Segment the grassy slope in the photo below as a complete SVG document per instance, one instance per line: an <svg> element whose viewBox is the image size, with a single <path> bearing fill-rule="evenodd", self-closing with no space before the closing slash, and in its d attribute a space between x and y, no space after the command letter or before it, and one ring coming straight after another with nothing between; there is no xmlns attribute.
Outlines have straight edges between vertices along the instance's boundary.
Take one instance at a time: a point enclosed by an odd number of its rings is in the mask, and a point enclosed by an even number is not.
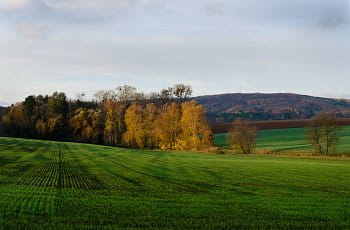
<svg viewBox="0 0 350 230"><path fill-rule="evenodd" d="M301 150L299 149L311 150L305 139L305 128L295 128L293 129L286 129L266 130L260 131L257 138L257 148L261 149L278 150ZM344 126L339 131L340 143L336 150L339 153L350 153L350 126ZM226 140L226 134L218 134L214 136L214 143L219 146L225 148L229 147Z"/></svg>
<svg viewBox="0 0 350 230"><path fill-rule="evenodd" d="M0 138L0 228L12 229L16 227L53 228L97 227L180 228L219 228L238 227L293 228L297 227L332 228L349 228L350 216L350 162L345 160L300 159L254 156L233 156L184 153L170 153L154 151L134 150L89 145L35 141L5 138Z"/></svg>

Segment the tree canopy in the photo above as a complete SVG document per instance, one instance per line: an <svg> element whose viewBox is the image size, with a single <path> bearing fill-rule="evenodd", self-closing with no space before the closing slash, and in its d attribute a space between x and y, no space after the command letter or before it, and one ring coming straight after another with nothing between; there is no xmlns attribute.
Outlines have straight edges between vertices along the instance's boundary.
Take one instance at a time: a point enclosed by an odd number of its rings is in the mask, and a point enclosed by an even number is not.
<svg viewBox="0 0 350 230"><path fill-rule="evenodd" d="M25 100L10 107L2 118L2 126L7 135L17 137L23 137L56 140L65 140L137 148L155 148L181 150L189 149L194 150L199 150L211 145L212 137L211 131L205 115L204 108L195 101L189 101L192 90L190 86L179 84L156 93L147 94L140 92L134 87L126 85L117 87L113 90L101 90L96 92L94 101L84 101L82 96L75 100L68 100L66 95L61 92L56 92L49 96L28 96Z"/></svg>

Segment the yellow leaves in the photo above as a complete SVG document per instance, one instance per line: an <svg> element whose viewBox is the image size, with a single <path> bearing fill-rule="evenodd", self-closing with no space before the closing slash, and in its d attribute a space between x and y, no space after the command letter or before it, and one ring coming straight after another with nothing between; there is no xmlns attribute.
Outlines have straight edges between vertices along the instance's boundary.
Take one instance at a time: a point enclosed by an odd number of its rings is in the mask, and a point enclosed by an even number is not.
<svg viewBox="0 0 350 230"><path fill-rule="evenodd" d="M159 116L155 122L155 128L154 133L158 142L158 146L162 149L187 150L199 150L210 145L211 143L211 131L206 119L203 107L194 101L182 103L181 108L175 102L165 107L165 111Z"/></svg>
<svg viewBox="0 0 350 230"><path fill-rule="evenodd" d="M13 106L12 106L8 112L6 112L2 119L2 124L5 126L9 126L10 129L11 127L12 126L18 126L23 122L24 118L23 108L23 104L19 103Z"/></svg>
<svg viewBox="0 0 350 230"><path fill-rule="evenodd" d="M122 141L122 137L124 133L125 126L124 122L125 104L119 102L111 101L105 101L104 103L104 107L106 114L105 122L104 135L103 133L104 138L104 142L107 144L113 145L117 145L121 143Z"/></svg>
<svg viewBox="0 0 350 230"><path fill-rule="evenodd" d="M125 117L125 122L127 129L123 137L123 143L128 146L138 148L143 148L147 147L152 148L155 146L155 139L153 136L153 123L156 118L157 114L157 107L153 104L148 104L145 108L142 106L134 103L126 110Z"/></svg>
<svg viewBox="0 0 350 230"><path fill-rule="evenodd" d="M141 105L133 104L126 110L125 115L125 122L127 129L123 137L123 140L124 144L130 147L143 148L144 146L143 139L143 132L142 128L143 124L142 125L143 119L142 109Z"/></svg>
<svg viewBox="0 0 350 230"><path fill-rule="evenodd" d="M100 110L96 110L96 111L92 109L87 110L85 109L79 109L76 111L76 115L73 116L70 121L70 125L73 130L74 135L78 140L83 141L89 141L95 143L99 140L97 140L101 132L99 125L101 121L101 112Z"/></svg>
<svg viewBox="0 0 350 230"><path fill-rule="evenodd" d="M182 109L181 126L182 130L181 139L181 148L184 149L195 150L199 150L210 145L211 131L206 119L205 114L204 108L195 101L191 101L189 102L184 102L182 105Z"/></svg>
<svg viewBox="0 0 350 230"><path fill-rule="evenodd" d="M63 117L62 115L58 115L53 117L52 117L48 119L48 123L47 124L48 130L49 132L53 132L57 130L62 125L63 121Z"/></svg>
<svg viewBox="0 0 350 230"><path fill-rule="evenodd" d="M154 134L157 138L158 146L162 149L180 149L178 143L181 132L181 126L180 122L181 116L181 111L179 107L175 102L171 104L166 106L165 111L161 113L155 121L154 128Z"/></svg>
<svg viewBox="0 0 350 230"><path fill-rule="evenodd" d="M41 135L45 135L46 134L48 130L46 129L48 129L46 123L41 119L39 119L36 123L36 128L37 132Z"/></svg>

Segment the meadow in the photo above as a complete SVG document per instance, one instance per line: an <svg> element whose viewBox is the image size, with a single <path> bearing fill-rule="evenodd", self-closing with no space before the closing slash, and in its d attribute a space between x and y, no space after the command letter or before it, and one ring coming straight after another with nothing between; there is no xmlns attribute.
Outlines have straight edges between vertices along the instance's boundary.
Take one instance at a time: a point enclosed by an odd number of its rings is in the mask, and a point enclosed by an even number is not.
<svg viewBox="0 0 350 230"><path fill-rule="evenodd" d="M281 152L312 152L312 149L305 139L305 128L289 128L287 129L282 129L262 130L258 132L257 141L256 146L258 150L267 150L272 151L276 153ZM342 126L338 132L339 142L335 150L332 151L337 154L346 154L350 153L350 126ZM221 148L226 149L230 148L230 147L227 141L227 134L214 134L214 144Z"/></svg>
<svg viewBox="0 0 350 230"><path fill-rule="evenodd" d="M301 158L266 156L220 155L199 153L138 150L83 144L50 142L8 138L0 138L0 228L5 229L23 228L36 229L79 229L154 228L205 229L238 228L302 228L343 229L350 228L350 161L342 158Z"/></svg>

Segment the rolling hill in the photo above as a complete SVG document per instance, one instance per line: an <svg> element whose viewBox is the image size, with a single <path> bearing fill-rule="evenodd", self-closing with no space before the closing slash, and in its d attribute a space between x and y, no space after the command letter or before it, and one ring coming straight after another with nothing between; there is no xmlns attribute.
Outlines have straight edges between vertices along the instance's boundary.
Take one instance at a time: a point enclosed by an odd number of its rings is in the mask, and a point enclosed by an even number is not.
<svg viewBox="0 0 350 230"><path fill-rule="evenodd" d="M350 193L350 182L348 178L350 171L350 161L345 159L269 157L269 156L218 155L184 152L169 152L127 149L83 144L65 143L7 138L0 138L0 229L230 229L349 229Z"/></svg>
<svg viewBox="0 0 350 230"><path fill-rule="evenodd" d="M335 113L340 118L350 118L350 104L349 100L333 99L294 94L283 93L269 94L256 93L250 94L235 93L233 94L209 95L196 97L195 99L206 108L209 119L211 123L220 123L231 122L239 117L255 121L264 120L281 120L304 119L308 119L314 116L319 111Z"/></svg>

